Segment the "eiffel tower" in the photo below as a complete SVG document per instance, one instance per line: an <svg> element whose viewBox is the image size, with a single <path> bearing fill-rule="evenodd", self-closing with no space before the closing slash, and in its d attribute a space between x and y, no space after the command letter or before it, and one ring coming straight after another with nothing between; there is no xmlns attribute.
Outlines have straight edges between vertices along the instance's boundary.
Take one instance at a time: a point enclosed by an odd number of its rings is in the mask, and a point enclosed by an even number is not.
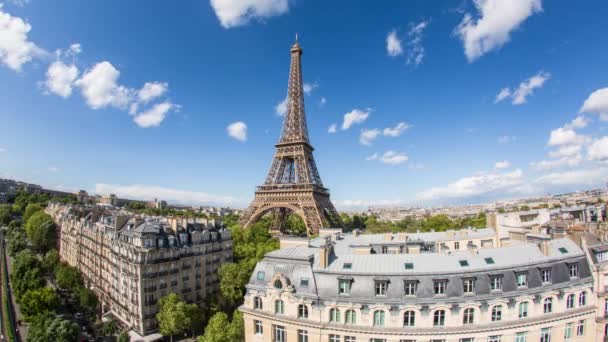
<svg viewBox="0 0 608 342"><path fill-rule="evenodd" d="M306 226L308 236L318 233L320 228L326 227L341 228L343 224L336 210L330 200L329 189L324 187L318 172L313 155L314 148L310 145L304 106L304 96L301 65L301 57L303 53L296 36L296 42L291 48L291 61L287 99L287 108L284 118L282 131L279 141L276 145L276 152L263 185L257 187L254 199L241 218L241 224L245 227L255 222L264 215L270 212L273 216L271 230L275 233L281 233L287 218L290 214L295 214L302 218Z"/></svg>

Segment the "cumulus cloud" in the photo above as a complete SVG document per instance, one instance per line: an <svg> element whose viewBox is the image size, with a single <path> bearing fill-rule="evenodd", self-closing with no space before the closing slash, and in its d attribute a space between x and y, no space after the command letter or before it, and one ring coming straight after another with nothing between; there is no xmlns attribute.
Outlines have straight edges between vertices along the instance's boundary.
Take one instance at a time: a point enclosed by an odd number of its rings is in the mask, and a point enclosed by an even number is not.
<svg viewBox="0 0 608 342"><path fill-rule="evenodd" d="M567 129L578 129L586 127L589 123L589 121L586 117L581 115L582 116L578 116L569 123L564 126Z"/></svg>
<svg viewBox="0 0 608 342"><path fill-rule="evenodd" d="M141 113L134 117L134 121L139 127L146 128L159 126L165 118L168 113L172 110L176 110L176 105L168 101L156 104L149 109Z"/></svg>
<svg viewBox="0 0 608 342"><path fill-rule="evenodd" d="M82 95L85 99L88 105L93 109L97 109L110 106L122 109L126 108L132 97L132 91L126 87L117 83L120 73L109 61L103 61L95 65L84 73L80 79L76 80L75 84L80 87Z"/></svg>
<svg viewBox="0 0 608 342"><path fill-rule="evenodd" d="M466 13L460 24L456 27L454 32L461 40L463 44L465 54L469 62L472 62L488 52L499 48L509 41L511 32L516 29L529 17L535 13L542 11L542 7L541 0L514 0L510 1L498 0L474 0L475 5L480 18L475 19L471 14Z"/></svg>
<svg viewBox="0 0 608 342"><path fill-rule="evenodd" d="M532 95L535 89L542 87L546 81L550 78L550 74L540 70L537 74L520 83L518 87L512 90L507 87L502 89L497 95L495 99L495 103L500 102L508 98L512 98L512 105L520 105L526 103L528 96Z"/></svg>
<svg viewBox="0 0 608 342"><path fill-rule="evenodd" d="M375 139L381 134L380 130L376 129L365 129L361 131L360 135L359 140L362 145L370 146Z"/></svg>
<svg viewBox="0 0 608 342"><path fill-rule="evenodd" d="M285 99L278 103L275 107L275 113L280 116L282 116L286 114L288 103L288 97L285 98Z"/></svg>
<svg viewBox="0 0 608 342"><path fill-rule="evenodd" d="M31 30L31 25L19 17L15 17L4 11L0 2L0 63L15 71L20 71L23 65L31 61L35 58L43 57L49 54L46 51L40 48L28 39L28 35Z"/></svg>
<svg viewBox="0 0 608 342"><path fill-rule="evenodd" d="M391 150L388 150L377 159L382 163L392 165L396 165L401 164L406 162L409 158L408 156L402 153Z"/></svg>
<svg viewBox="0 0 608 342"><path fill-rule="evenodd" d="M338 124L334 123L330 125L328 129L328 133L336 133L337 129L337 125Z"/></svg>
<svg viewBox="0 0 608 342"><path fill-rule="evenodd" d="M289 9L289 0L211 0L210 3L223 28L230 28L245 25L253 19L261 20L286 13Z"/></svg>
<svg viewBox="0 0 608 342"><path fill-rule="evenodd" d="M495 163L494 169L499 170L505 169L510 167L510 162L506 160L502 161L500 161Z"/></svg>
<svg viewBox="0 0 608 342"><path fill-rule="evenodd" d="M247 126L244 122L240 121L237 121L227 126L227 131L229 136L235 139L243 142L247 140Z"/></svg>
<svg viewBox="0 0 608 342"><path fill-rule="evenodd" d="M406 62L407 64L411 64L417 66L422 63L423 59L425 55L425 50L422 44L423 35L424 31L428 25L428 21L422 21L413 25L408 33L408 50Z"/></svg>
<svg viewBox="0 0 608 342"><path fill-rule="evenodd" d="M600 119L604 121L608 121L608 87L604 88L598 89L591 93L584 102L579 112L583 113L584 112L592 113L600 115Z"/></svg>
<svg viewBox="0 0 608 342"><path fill-rule="evenodd" d="M131 104L129 112L132 115L136 113L140 105L149 103L151 101L158 98L166 93L168 89L168 82L146 82L142 88L136 92L135 101Z"/></svg>
<svg viewBox="0 0 608 342"><path fill-rule="evenodd" d="M519 168L510 172L498 173L483 173L462 178L451 183L443 187L434 187L416 194L418 199L425 200L433 200L441 198L460 198L483 195L499 192L509 192L523 185L523 173Z"/></svg>
<svg viewBox="0 0 608 342"><path fill-rule="evenodd" d="M72 43L74 44L71 44L65 53L66 57L74 57L79 54L82 53L82 48L81 44L77 43Z"/></svg>
<svg viewBox="0 0 608 342"><path fill-rule="evenodd" d="M400 122L394 127L384 128L383 131L383 135L386 136L393 137L397 137L401 135L404 132L411 127L410 125L404 122Z"/></svg>
<svg viewBox="0 0 608 342"><path fill-rule="evenodd" d="M576 154L562 157L558 159L547 160L543 160L538 162L533 162L529 165L538 170L545 171L552 170L557 168L566 167L574 167L579 165L582 161L582 156L578 153Z"/></svg>
<svg viewBox="0 0 608 342"><path fill-rule="evenodd" d="M370 109L366 110L354 109L353 110L345 114L344 115L344 119L342 125L342 130L346 130L350 128L351 126L355 124L359 124L363 122L368 118L370 114Z"/></svg>
<svg viewBox="0 0 608 342"><path fill-rule="evenodd" d="M608 160L608 136L606 136L601 138L594 141L588 148L588 156L590 160L604 161Z"/></svg>
<svg viewBox="0 0 608 342"><path fill-rule="evenodd" d="M589 141L588 137L583 135L577 134L573 129L565 127L561 127L551 131L550 136L548 143L549 146L572 145L576 145L583 144Z"/></svg>
<svg viewBox="0 0 608 342"><path fill-rule="evenodd" d="M102 183L97 183L95 186L95 192L101 195L114 194L121 198L124 198L151 201L155 199L160 199L165 200L171 203L186 205L204 205L213 204L230 205L237 201L235 198L228 196L216 195L203 192L199 192L175 189L158 186L142 185L138 184L130 185L117 185Z"/></svg>
<svg viewBox="0 0 608 342"><path fill-rule="evenodd" d="M594 168L592 169L583 169L560 172L556 172L544 175L536 179L535 182L545 185L559 186L574 185L581 185L585 184L589 185L603 183L608 175L608 168Z"/></svg>
<svg viewBox="0 0 608 342"><path fill-rule="evenodd" d="M395 57L402 54L403 50L401 40L397 37L397 33L396 30L392 30L387 36L386 41L386 46L387 54L392 57Z"/></svg>
<svg viewBox="0 0 608 342"><path fill-rule="evenodd" d="M49 67L46 73L46 77L45 86L48 92L53 93L61 97L66 98L70 96L72 92L73 85L78 76L79 72L78 68L73 64L68 65L60 61L54 61Z"/></svg>

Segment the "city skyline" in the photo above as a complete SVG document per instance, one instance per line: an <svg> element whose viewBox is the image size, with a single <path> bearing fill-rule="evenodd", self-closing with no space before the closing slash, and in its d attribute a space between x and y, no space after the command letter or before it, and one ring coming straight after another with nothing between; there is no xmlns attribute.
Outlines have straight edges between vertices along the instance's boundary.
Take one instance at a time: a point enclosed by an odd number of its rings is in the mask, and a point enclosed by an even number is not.
<svg viewBox="0 0 608 342"><path fill-rule="evenodd" d="M249 7L229 6L220 1L190 3L172 9L152 1L135 23L128 20L139 10L134 4L80 6L66 0L54 6L36 1L8 1L0 7L0 35L10 38L0 45L0 80L6 87L2 94L0 137L0 175L65 190L84 190L141 199L160 198L176 203L246 206L254 188L263 179L282 125L281 106L287 85L289 58L287 51L297 31L304 50L303 68L310 135L320 172L339 209L372 205L395 205L477 203L502 198L526 197L603 186L607 178L608 137L603 136L608 108L608 91L601 63L602 47L595 44L607 30L601 25L608 6L582 6L572 11L563 1L551 3L531 0L491 7L485 2L423 6L423 2L395 3L396 8L372 8L379 17L365 20L370 8L346 7L336 4L272 2L266 6L253 0ZM115 26L94 30L76 30L87 25L102 25L110 15ZM577 29L558 24L566 14ZM344 13L342 25L335 25L334 16ZM507 16L497 21L497 12Z"/></svg>

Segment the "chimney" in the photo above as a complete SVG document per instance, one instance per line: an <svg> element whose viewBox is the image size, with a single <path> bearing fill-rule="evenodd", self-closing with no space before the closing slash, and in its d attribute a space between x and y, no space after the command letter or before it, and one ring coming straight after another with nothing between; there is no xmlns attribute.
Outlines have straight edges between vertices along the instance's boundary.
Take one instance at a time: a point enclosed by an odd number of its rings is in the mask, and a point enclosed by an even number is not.
<svg viewBox="0 0 608 342"><path fill-rule="evenodd" d="M320 267L325 268L328 266L329 262L329 249L327 245L322 245L319 252L319 263Z"/></svg>

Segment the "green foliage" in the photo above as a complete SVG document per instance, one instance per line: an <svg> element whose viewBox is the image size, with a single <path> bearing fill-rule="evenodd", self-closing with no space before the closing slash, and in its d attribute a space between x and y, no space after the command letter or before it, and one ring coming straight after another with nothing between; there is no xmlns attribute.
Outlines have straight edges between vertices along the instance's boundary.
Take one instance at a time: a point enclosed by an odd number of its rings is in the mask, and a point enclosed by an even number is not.
<svg viewBox="0 0 608 342"><path fill-rule="evenodd" d="M247 259L237 264L235 263L226 263L221 265L218 271L220 282L220 290L223 297L225 299L230 303L235 303L243 298L245 287L255 266L256 260L254 259Z"/></svg>
<svg viewBox="0 0 608 342"><path fill-rule="evenodd" d="M397 222L379 221L376 216L372 215L363 217L358 215L350 216L342 212L341 216L347 230L364 228L365 232L370 233L408 232L412 233L418 231L424 232L435 231L444 231L450 229L460 229L469 227L480 228L486 227L486 220L485 213L480 213L476 216L472 218L461 218L451 219L446 215L435 215L429 216L423 219L417 219L413 217L407 217Z"/></svg>
<svg viewBox="0 0 608 342"><path fill-rule="evenodd" d="M48 314L41 314L34 317L29 328L27 340L29 342L46 342L50 341L59 342L72 342L78 340L79 332L79 328L76 323Z"/></svg>
<svg viewBox="0 0 608 342"><path fill-rule="evenodd" d="M97 296L94 291L85 287L81 287L78 293L80 307L81 307L91 312L92 312L96 309L98 304L98 300Z"/></svg>
<svg viewBox="0 0 608 342"><path fill-rule="evenodd" d="M118 323L114 320L108 320L110 321L102 322L96 327L97 333L100 336L111 336L115 334L119 331L119 327Z"/></svg>
<svg viewBox="0 0 608 342"><path fill-rule="evenodd" d="M18 302L20 302L21 298L27 291L41 288L45 285L46 281L44 280L40 262L36 256L29 250L26 249L17 254L12 265L11 280L13 293Z"/></svg>
<svg viewBox="0 0 608 342"><path fill-rule="evenodd" d="M59 287L65 289L70 290L74 293L78 293L79 290L83 285L82 279L80 273L77 268L76 268L64 263L60 263L55 270L55 279Z"/></svg>
<svg viewBox="0 0 608 342"><path fill-rule="evenodd" d="M233 342L244 341L244 331L242 315L239 311L235 311L232 321L229 321L228 316L223 312L219 312L212 316L205 330L205 334L198 338L197 342L222 342L229 341Z"/></svg>
<svg viewBox="0 0 608 342"><path fill-rule="evenodd" d="M119 335L117 339L117 342L129 342L130 339L128 333L126 331L122 331Z"/></svg>
<svg viewBox="0 0 608 342"><path fill-rule="evenodd" d="M298 236L302 236L306 237L307 235L306 225L300 216L293 214L288 216L287 220L283 228L285 233L289 235Z"/></svg>
<svg viewBox="0 0 608 342"><path fill-rule="evenodd" d="M146 204L145 202L137 201L132 201L134 202L130 202L125 205L125 208L131 210L142 210L146 208Z"/></svg>
<svg viewBox="0 0 608 342"><path fill-rule="evenodd" d="M8 252L11 257L15 257L17 253L27 248L28 241L25 232L20 228L16 228L9 230L7 237L7 246Z"/></svg>
<svg viewBox="0 0 608 342"><path fill-rule="evenodd" d="M29 290L21 297L20 304L21 311L25 320L29 322L37 315L41 313L52 312L58 307L59 301L57 296L52 288L48 287L44 287L39 289L33 289Z"/></svg>
<svg viewBox="0 0 608 342"><path fill-rule="evenodd" d="M0 226L3 225L8 225L11 221L11 210L8 208L0 208Z"/></svg>
<svg viewBox="0 0 608 342"><path fill-rule="evenodd" d="M49 201L49 197L48 194L42 194L34 193L36 194L31 194L23 190L18 193L13 202L13 212L16 214L22 215L27 207L29 203L34 203L38 204L42 207L46 207Z"/></svg>
<svg viewBox="0 0 608 342"><path fill-rule="evenodd" d="M41 206L39 204L33 203L29 203L26 207L23 216L23 221L26 222L28 221L31 216L37 212L41 211L43 210Z"/></svg>
<svg viewBox="0 0 608 342"><path fill-rule="evenodd" d="M172 293L160 299L159 305L160 307L159 312L156 317L159 323L159 329L161 334L165 336L171 336L184 333L188 330L191 330L198 325L202 325L202 312L196 304L189 304L179 298L178 294Z"/></svg>
<svg viewBox="0 0 608 342"><path fill-rule="evenodd" d="M48 252L47 252L43 259L42 264L43 267L45 271L48 275L54 275L56 269L60 263L59 253L56 249L52 249Z"/></svg>
<svg viewBox="0 0 608 342"><path fill-rule="evenodd" d="M44 253L56 244L56 226L51 216L39 210L30 217L26 224L26 233L34 249L40 253Z"/></svg>

